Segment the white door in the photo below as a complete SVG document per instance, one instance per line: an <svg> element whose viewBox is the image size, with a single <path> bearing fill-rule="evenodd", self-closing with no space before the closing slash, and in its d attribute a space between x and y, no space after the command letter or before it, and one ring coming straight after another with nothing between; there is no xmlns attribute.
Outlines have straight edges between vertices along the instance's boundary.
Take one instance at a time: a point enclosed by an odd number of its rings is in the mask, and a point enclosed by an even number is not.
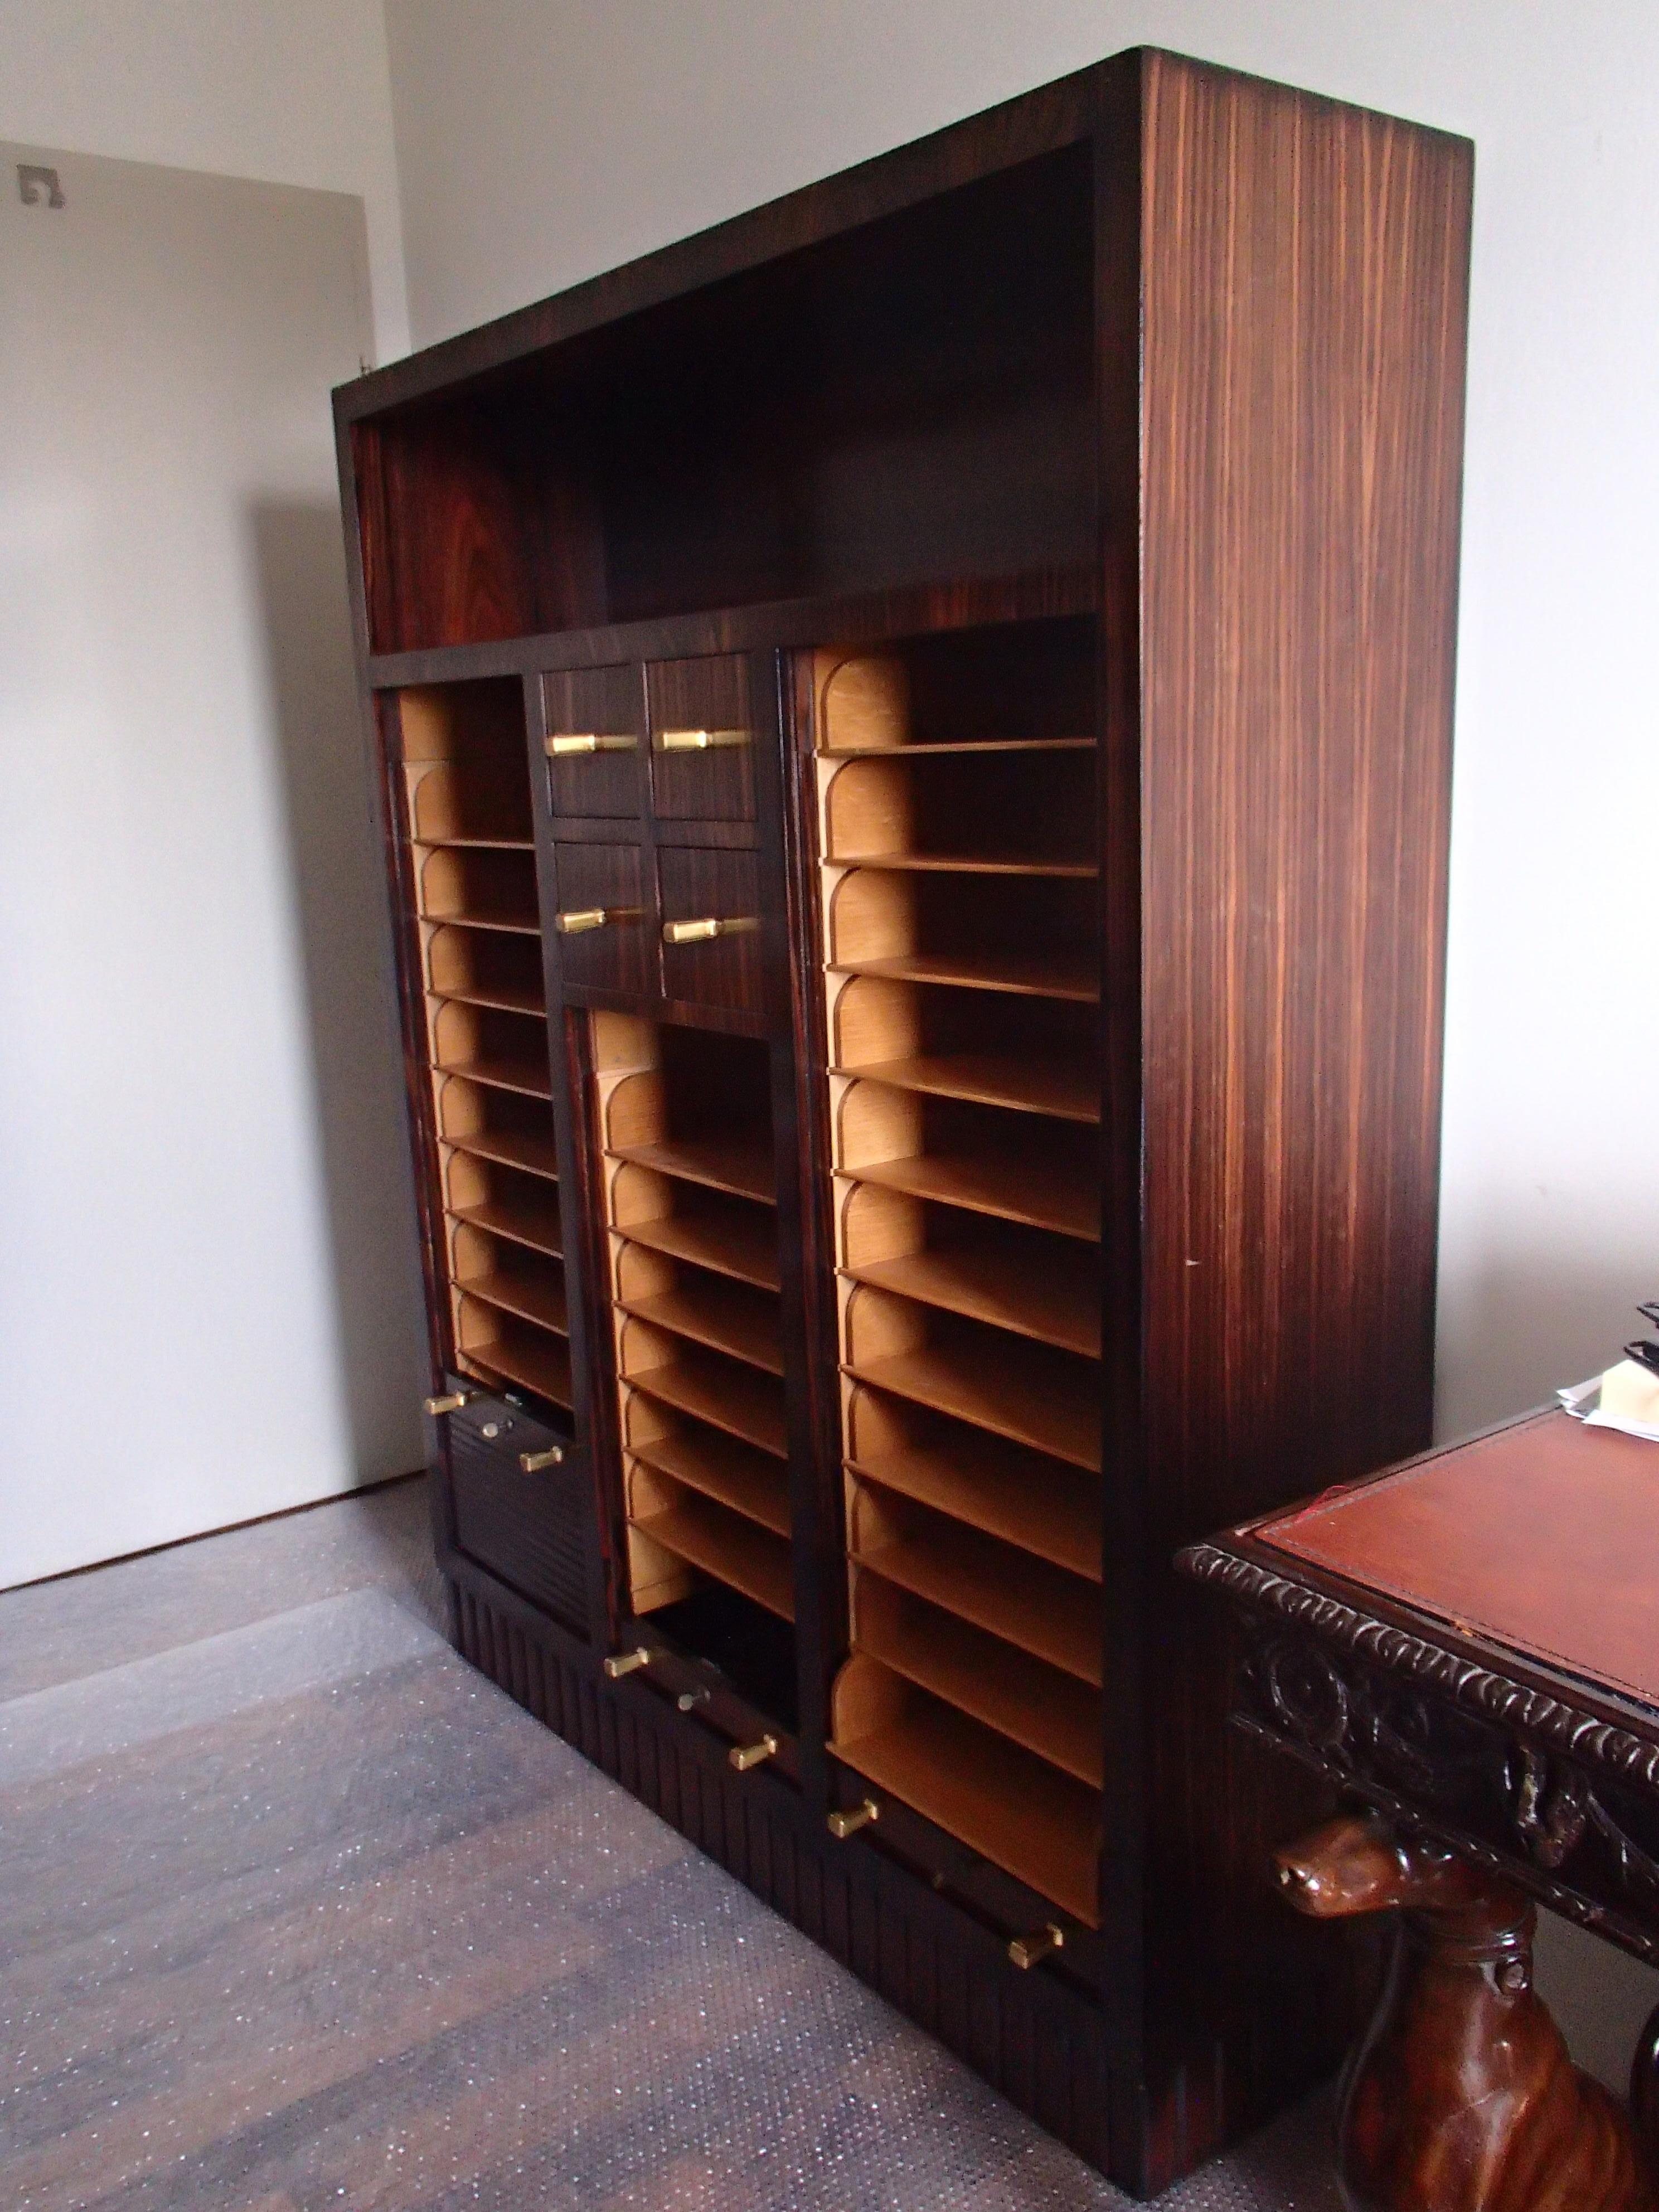
<svg viewBox="0 0 1659 2212"><path fill-rule="evenodd" d="M418 1302L377 858L352 684L328 396L371 346L362 203L346 196L0 145L0 1588L285 1508L417 1464Z"/></svg>

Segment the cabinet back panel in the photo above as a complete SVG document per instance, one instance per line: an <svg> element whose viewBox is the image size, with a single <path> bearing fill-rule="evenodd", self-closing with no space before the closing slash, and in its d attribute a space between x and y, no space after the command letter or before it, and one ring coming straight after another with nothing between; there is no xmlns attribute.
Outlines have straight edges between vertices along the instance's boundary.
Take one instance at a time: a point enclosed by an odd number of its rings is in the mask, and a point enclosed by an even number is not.
<svg viewBox="0 0 1659 2212"><path fill-rule="evenodd" d="M1074 146L1008 169L577 337L451 396L392 410L353 431L371 647L383 653L895 584L1088 560L1095 551L1093 174L1087 149Z"/></svg>

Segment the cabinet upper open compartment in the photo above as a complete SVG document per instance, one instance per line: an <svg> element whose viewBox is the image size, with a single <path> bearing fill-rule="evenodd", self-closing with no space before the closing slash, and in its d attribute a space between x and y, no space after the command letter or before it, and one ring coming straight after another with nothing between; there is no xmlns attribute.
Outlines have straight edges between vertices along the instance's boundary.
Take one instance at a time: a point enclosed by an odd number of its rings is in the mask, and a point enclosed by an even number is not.
<svg viewBox="0 0 1659 2212"><path fill-rule="evenodd" d="M522 356L506 367L359 421L352 428L371 649L378 653L458 645L677 613L1090 561L1096 550L1092 163L1081 144L1047 155Z"/></svg>

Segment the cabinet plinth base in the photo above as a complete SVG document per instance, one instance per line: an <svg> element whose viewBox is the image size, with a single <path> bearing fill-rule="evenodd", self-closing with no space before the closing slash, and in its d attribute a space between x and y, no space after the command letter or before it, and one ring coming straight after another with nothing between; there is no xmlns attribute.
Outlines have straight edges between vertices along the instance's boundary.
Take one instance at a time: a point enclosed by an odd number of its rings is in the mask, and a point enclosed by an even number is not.
<svg viewBox="0 0 1659 2212"><path fill-rule="evenodd" d="M1113 2064L1104 2013L1058 1977L1011 1964L1006 1939L935 1892L925 1878L858 1839L834 1843L788 1784L732 1771L724 1750L697 1722L629 1683L605 1681L598 1662L505 1595L498 1601L450 1572L453 1640L463 1656L543 1722L1090 2165L1139 2197L1162 2190L1269 2114L1302 2084L1243 2085L1231 2079L1224 2052L1212 2046L1164 2075L1156 2099L1130 2069Z"/></svg>

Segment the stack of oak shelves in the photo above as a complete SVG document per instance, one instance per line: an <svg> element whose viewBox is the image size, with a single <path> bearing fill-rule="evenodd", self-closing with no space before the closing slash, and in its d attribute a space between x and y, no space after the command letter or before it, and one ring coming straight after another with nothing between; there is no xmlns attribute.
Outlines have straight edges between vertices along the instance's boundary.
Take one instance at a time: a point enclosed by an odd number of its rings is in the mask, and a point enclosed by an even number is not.
<svg viewBox="0 0 1659 2212"><path fill-rule="evenodd" d="M1407 1455L1429 1436L1444 908L1470 158L1460 140L1171 57L1136 51L366 378L336 395L362 678L382 799L428 1303L435 1534L464 1653L1121 2185L1160 2188L1327 2069L1352 2014L1344 1972L1265 1893L1263 1851L1310 1807L1226 1729L1228 1651L1169 1571L1183 1540Z"/></svg>

